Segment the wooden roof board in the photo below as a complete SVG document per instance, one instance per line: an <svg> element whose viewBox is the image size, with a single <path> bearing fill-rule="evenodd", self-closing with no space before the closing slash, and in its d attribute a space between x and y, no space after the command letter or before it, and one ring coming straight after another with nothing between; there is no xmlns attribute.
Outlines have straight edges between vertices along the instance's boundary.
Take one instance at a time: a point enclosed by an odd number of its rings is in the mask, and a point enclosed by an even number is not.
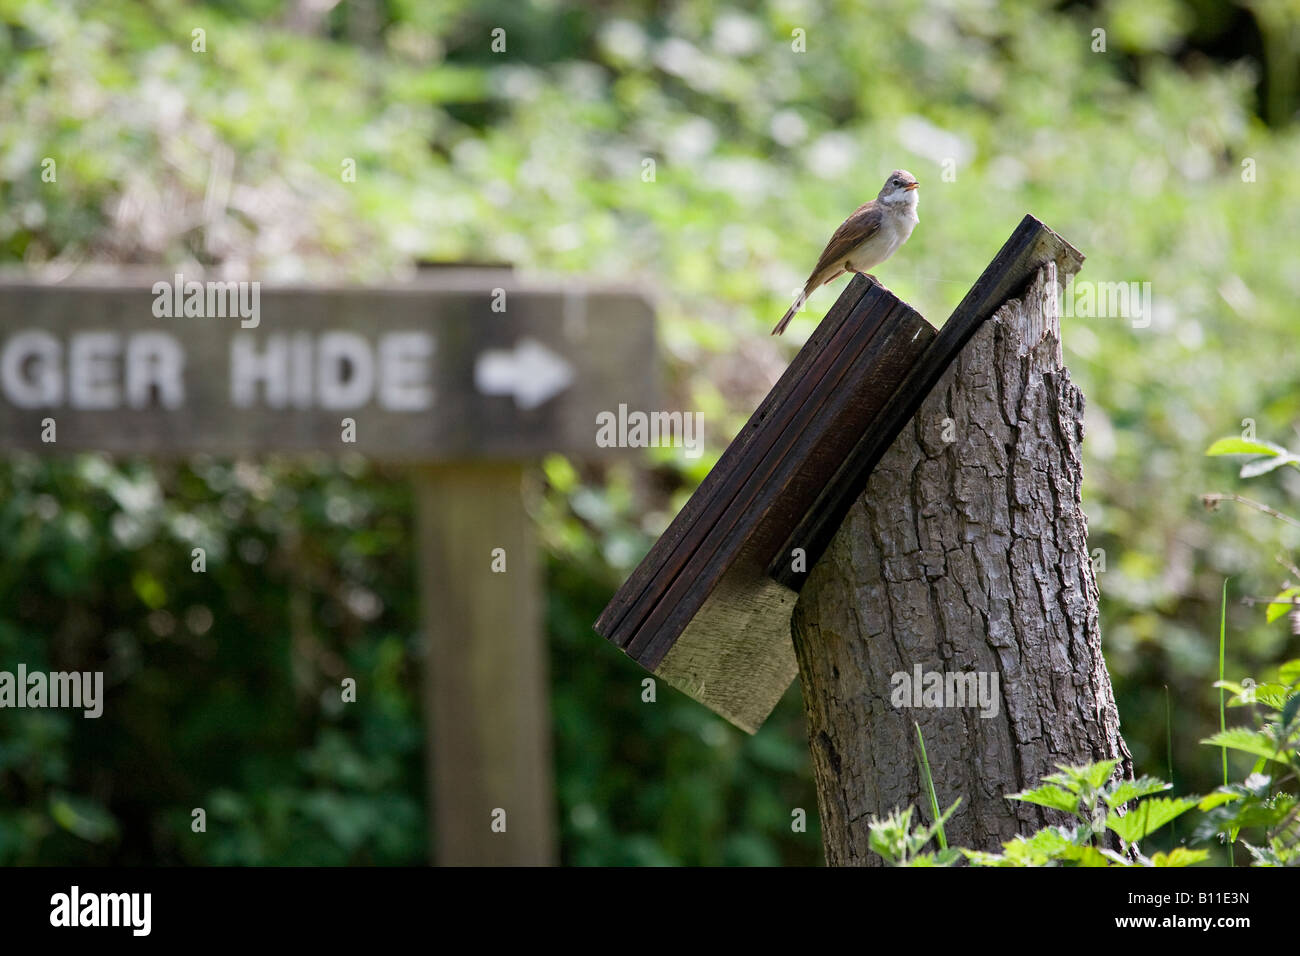
<svg viewBox="0 0 1300 956"><path fill-rule="evenodd" d="M842 346L841 338L853 336L855 328L847 321L871 283L863 277L848 287L809 342L805 346L670 525L597 620L595 630L621 647L625 648L664 589L711 528L722 506L735 494L738 469L743 469L750 454L764 452L780 432L773 426L778 413L801 407L804 394L822 378Z"/></svg>
<svg viewBox="0 0 1300 956"><path fill-rule="evenodd" d="M663 593L626 649L630 655L650 668L660 660L749 541L763 556L780 543L809 507L841 459L832 454L817 454L819 447L848 435L856 438L867 421L879 411L935 332L915 311L878 285L860 300L858 338L837 355L834 366L786 420L777 439L740 481L731 502L723 508L712 529ZM854 408L863 417L856 422L845 418L844 408ZM773 427L782 419L774 414Z"/></svg>
<svg viewBox="0 0 1300 956"><path fill-rule="evenodd" d="M688 529L694 526L721 488L727 488L727 481L747 446L753 441L770 440L771 435L761 428L774 408L780 405L803 378L805 370L826 343L839 331L870 284L865 278L855 277L804 346L743 427L670 525L655 543L597 620L594 630L621 646L627 642L616 639L620 633L629 638L635 627L624 625L624 618L649 589Z"/></svg>

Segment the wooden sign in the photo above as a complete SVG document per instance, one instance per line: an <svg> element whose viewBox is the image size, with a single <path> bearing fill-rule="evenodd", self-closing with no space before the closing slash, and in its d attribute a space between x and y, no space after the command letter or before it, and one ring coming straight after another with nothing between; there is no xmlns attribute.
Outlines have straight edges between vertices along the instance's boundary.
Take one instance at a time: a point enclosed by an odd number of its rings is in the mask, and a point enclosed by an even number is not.
<svg viewBox="0 0 1300 956"><path fill-rule="evenodd" d="M504 276L496 289L475 280L435 277L386 288L261 287L259 283L201 282L169 273L154 280L111 284L46 284L24 279L0 279L0 448L160 454L351 450L385 460L430 462L472 459L525 459L556 451L598 458L597 416L626 406L651 411L655 395L655 348L652 311L642 296L624 291L567 291L560 287L520 286ZM51 444L45 419L54 419L56 441ZM342 420L354 422L349 442Z"/></svg>
<svg viewBox="0 0 1300 956"><path fill-rule="evenodd" d="M875 465L977 327L1026 284L1044 262L1081 255L1041 223L1027 216L940 332L885 288L857 275L705 480L596 621L595 629L657 675L751 733L762 724L797 673L788 620L806 573L817 561Z"/></svg>

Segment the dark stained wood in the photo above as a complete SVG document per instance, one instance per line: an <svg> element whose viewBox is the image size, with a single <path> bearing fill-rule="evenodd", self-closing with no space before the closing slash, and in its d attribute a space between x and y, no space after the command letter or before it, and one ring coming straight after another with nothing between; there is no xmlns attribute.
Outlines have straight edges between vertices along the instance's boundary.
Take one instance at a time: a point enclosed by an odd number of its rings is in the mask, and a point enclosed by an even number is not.
<svg viewBox="0 0 1300 956"><path fill-rule="evenodd" d="M784 441L787 445L793 428L801 427L805 421L801 416L817 408L817 402L842 378L845 362L858 353L878 327L883 311L870 320L863 319L864 303L876 301L870 288L855 307L849 318L826 343L826 347L812 355L802 373L792 383L789 391L766 417L758 435L743 447L736 458L734 468L725 478L724 495L711 501L686 531L661 570L656 582L660 590L633 607L625 619L616 641L640 661L640 647L634 643L645 633L645 619L662 608L663 593L678 586L694 572L690 562L728 514L727 506L751 478L760 461ZM810 396L818 399L810 404Z"/></svg>
<svg viewBox="0 0 1300 956"><path fill-rule="evenodd" d="M773 432L764 426L773 410L788 402L797 388L807 385L810 367L816 360L829 358L828 344L843 328L852 311L871 284L865 277L855 276L801 350L672 522L607 606L594 625L596 631L622 647L644 617L645 601L655 601L663 583L660 578L667 566L679 567L685 556L696 546L704 529L699 526L720 495L727 497L734 495L734 474L747 447L758 442L765 448L775 437ZM627 617L634 606L640 608L640 616ZM693 530L697 536L688 541L683 541Z"/></svg>
<svg viewBox="0 0 1300 956"><path fill-rule="evenodd" d="M714 528L671 584L626 647L635 660L655 666L747 542L759 553L767 555L793 521L797 521L819 492L818 467L834 468L849 444L836 445L850 421L844 409L856 411L866 421L882 407L935 332L917 313L878 285L869 291L860 304L863 315L856 323L857 340L839 356L838 366L819 383L800 408L773 415L773 426L782 428L776 442L748 468L734 498L719 515Z"/></svg>
<svg viewBox="0 0 1300 956"><path fill-rule="evenodd" d="M801 589L808 574L794 571L788 558L793 548L803 548L808 556L807 570L811 570L867 483L871 471L981 324L1004 303L1022 292L1042 266L1053 261L1060 276L1076 274L1084 259L1082 253L1034 217L1026 216L950 317L933 343L827 484L810 511L769 559L768 573L776 581L796 591Z"/></svg>
<svg viewBox="0 0 1300 956"><path fill-rule="evenodd" d="M670 610L638 661L742 729L755 732L789 686L797 671L788 623L796 595L765 574L765 557L819 490L818 476L833 468L887 395L850 385L868 376L897 381L936 333L913 311L900 303L887 320L894 331L879 334L846 374L845 383L823 407L824 416L800 432L795 446L779 455L774 472L755 483L757 493L731 522L710 560L702 565L680 602L668 597L660 606Z"/></svg>

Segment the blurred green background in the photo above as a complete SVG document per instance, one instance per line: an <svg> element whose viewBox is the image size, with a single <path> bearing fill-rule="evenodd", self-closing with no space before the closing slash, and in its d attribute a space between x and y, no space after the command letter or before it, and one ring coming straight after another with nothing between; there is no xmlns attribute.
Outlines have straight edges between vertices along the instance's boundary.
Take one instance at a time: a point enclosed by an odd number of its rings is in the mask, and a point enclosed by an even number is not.
<svg viewBox="0 0 1300 956"><path fill-rule="evenodd" d="M817 292L786 342L767 337L833 228L899 165L921 180L920 227L880 277L933 322L941 322L1026 211L1045 221L1088 255L1081 280L1151 282L1156 311L1147 329L1113 317L1065 320L1065 359L1088 400L1084 494L1092 548L1104 550L1102 637L1137 770L1167 777L1165 706L1172 704L1173 777L1178 793L1209 791L1220 773L1219 753L1196 743L1217 726L1217 626L1224 577L1233 597L1274 594L1291 573L1275 559L1296 554L1296 530L1246 509L1203 510L1201 492L1239 491L1287 510L1300 495L1300 474L1285 468L1249 483L1203 449L1253 419L1259 438L1300 445L1300 254L1299 2L1198 0L862 2L561 2L0 0L0 263L70 271L92 262L244 270L264 281L403 278L417 261L506 261L529 273L642 283L657 292L671 406L704 411L711 453L692 463L670 448L613 467L549 458L537 516L545 545L561 855L566 864L816 864L822 858L797 685L752 739L661 684L658 704L640 702L642 672L589 629L605 602L699 481L839 290ZM106 671L110 707L94 722L60 711L0 711L0 863L420 864L427 852L410 495L401 473L354 460L194 460L184 464L7 456L0 464L0 664ZM1286 625L1234 600L1228 608L1229 677L1255 675L1300 650ZM358 704L334 704L341 675L363 675ZM191 839L190 807L208 808L208 834ZM207 548L206 580L177 558ZM808 810L808 833L791 833L791 809ZM41 182L42 158L57 159L58 183ZM356 183L341 181L343 159L356 159ZM205 30L206 53L192 52L193 30Z"/></svg>

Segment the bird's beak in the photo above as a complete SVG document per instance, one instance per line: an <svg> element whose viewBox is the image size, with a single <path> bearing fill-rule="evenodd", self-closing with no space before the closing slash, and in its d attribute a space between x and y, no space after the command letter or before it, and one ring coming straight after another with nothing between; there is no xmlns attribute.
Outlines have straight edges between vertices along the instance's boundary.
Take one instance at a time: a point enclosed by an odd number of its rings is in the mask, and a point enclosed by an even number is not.
<svg viewBox="0 0 1300 956"><path fill-rule="evenodd" d="M919 183L914 182L914 183L909 184L904 187L905 191L911 191L916 189L919 187Z"/></svg>

